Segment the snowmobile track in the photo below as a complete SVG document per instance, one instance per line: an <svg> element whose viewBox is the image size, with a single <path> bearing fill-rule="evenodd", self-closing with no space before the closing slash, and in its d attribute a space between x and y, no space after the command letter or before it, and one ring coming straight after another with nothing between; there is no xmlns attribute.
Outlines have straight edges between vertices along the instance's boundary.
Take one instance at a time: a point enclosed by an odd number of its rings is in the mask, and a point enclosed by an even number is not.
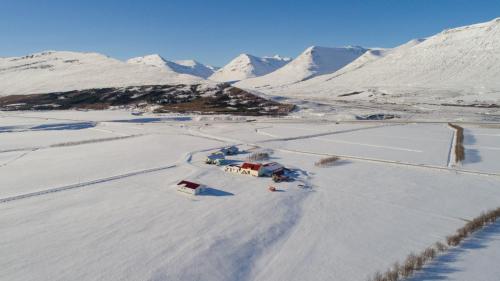
<svg viewBox="0 0 500 281"><path fill-rule="evenodd" d="M174 164L175 165L171 165L153 168L132 172L100 179L85 182L63 186L39 191L30 193L13 196L0 199L0 204L19 200L53 193L75 189L82 188L98 184L112 181L134 176L156 172L172 168L178 166Z"/></svg>

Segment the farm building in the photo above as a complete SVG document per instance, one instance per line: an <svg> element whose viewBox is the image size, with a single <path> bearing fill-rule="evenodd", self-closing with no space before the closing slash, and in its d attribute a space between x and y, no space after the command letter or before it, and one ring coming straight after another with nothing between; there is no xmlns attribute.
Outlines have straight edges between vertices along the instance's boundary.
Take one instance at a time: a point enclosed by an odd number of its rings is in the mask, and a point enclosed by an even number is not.
<svg viewBox="0 0 500 281"><path fill-rule="evenodd" d="M217 153L213 153L209 155L208 155L205 161L206 164L212 164L221 165L223 164L225 159L225 155L221 152L215 152Z"/></svg>
<svg viewBox="0 0 500 281"><path fill-rule="evenodd" d="M246 162L242 164L241 169L246 172L253 176L262 176L263 174L263 166L262 164L252 163L246 163Z"/></svg>
<svg viewBox="0 0 500 281"><path fill-rule="evenodd" d="M272 163L267 163L263 165L263 174L267 176L271 176L275 174L278 175L279 175L283 174L285 169L283 165L280 164L275 162L270 162Z"/></svg>
<svg viewBox="0 0 500 281"><path fill-rule="evenodd" d="M194 195L200 194L204 189L205 188L204 185L184 180L183 180L177 184L177 191L189 194Z"/></svg>
<svg viewBox="0 0 500 281"><path fill-rule="evenodd" d="M229 147L225 147L220 150L220 152L224 153L226 155L235 155L239 153L239 149L235 146L227 146Z"/></svg>
<svg viewBox="0 0 500 281"><path fill-rule="evenodd" d="M241 166L235 165L229 165L224 168L224 171L238 174L256 176L256 177L264 175L263 174L262 164L247 163L243 163Z"/></svg>
<svg viewBox="0 0 500 281"><path fill-rule="evenodd" d="M241 174L241 167L237 165L231 164L232 165L228 165L224 167L224 171L227 172L238 174Z"/></svg>

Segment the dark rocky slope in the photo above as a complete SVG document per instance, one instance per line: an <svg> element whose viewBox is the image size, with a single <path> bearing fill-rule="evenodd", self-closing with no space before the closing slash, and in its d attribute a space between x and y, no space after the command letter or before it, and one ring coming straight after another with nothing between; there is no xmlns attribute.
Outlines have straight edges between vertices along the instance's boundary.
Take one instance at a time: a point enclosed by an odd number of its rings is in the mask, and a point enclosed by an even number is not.
<svg viewBox="0 0 500 281"><path fill-rule="evenodd" d="M284 115L293 110L294 106L289 104L284 104L268 100L227 84L220 84L215 86L197 85L157 85L91 89L28 95L15 95L0 97L0 110L8 111L19 110L55 110L78 109L107 109L112 107L135 108L152 108L154 112L170 112L216 114L253 115Z"/></svg>

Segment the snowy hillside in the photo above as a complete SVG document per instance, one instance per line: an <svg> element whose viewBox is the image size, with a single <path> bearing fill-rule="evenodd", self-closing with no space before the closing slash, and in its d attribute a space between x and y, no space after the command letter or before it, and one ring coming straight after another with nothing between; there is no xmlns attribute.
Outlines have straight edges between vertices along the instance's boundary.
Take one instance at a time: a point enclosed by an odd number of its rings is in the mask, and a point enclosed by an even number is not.
<svg viewBox="0 0 500 281"><path fill-rule="evenodd" d="M429 102L474 104L481 103L498 103L500 96L500 18L489 22L447 30L428 38L424 41L414 41L397 48L381 58L365 64L360 67L349 67L348 71L342 70L333 74L319 77L299 84L274 90L284 95L299 96L306 96L327 99L348 93L361 92L352 98L397 102Z"/></svg>
<svg viewBox="0 0 500 281"><path fill-rule="evenodd" d="M353 47L331 48L313 46L308 48L294 60L285 66L267 75L260 77L245 80L236 84L240 87L247 88L265 88L296 83L322 74L331 73L343 67L359 57L368 50L360 47Z"/></svg>
<svg viewBox="0 0 500 281"><path fill-rule="evenodd" d="M278 55L271 57L262 57L262 58L247 54L241 54L225 66L214 73L209 79L222 82L229 82L243 80L249 78L261 76L269 73L286 65L292 59L282 57Z"/></svg>
<svg viewBox="0 0 500 281"><path fill-rule="evenodd" d="M22 57L4 58L0 60L0 95L12 95L54 92L94 88L157 84L187 84L200 83L202 79L189 75L183 75L144 65L133 65L96 53L87 53L60 51L49 51L30 55Z"/></svg>
<svg viewBox="0 0 500 281"><path fill-rule="evenodd" d="M127 60L127 63L132 64L136 64L149 65L161 68L167 71L182 74L186 74L195 76L203 78L207 78L214 73L214 67L208 66L200 63L194 60L190 60L170 61L165 59L157 54L153 54L142 57L138 57Z"/></svg>
<svg viewBox="0 0 500 281"><path fill-rule="evenodd" d="M341 73L349 72L362 67L367 64L386 56L394 52L413 47L414 46L426 40L424 39L414 39L402 45L392 49L374 48L369 49L369 50L355 60L338 70L335 74L338 75Z"/></svg>
<svg viewBox="0 0 500 281"><path fill-rule="evenodd" d="M330 75L320 75L315 77L307 82L312 81L311 84L315 84L320 83L331 80L333 78L358 69L379 59L397 51L405 49L410 48L426 40L424 39L415 39L395 48L390 49L378 48L373 48L369 49L355 60L336 71ZM265 87L261 89L265 90L271 90L277 92L282 91L286 91L290 85L284 84L286 85L278 85L271 88L269 87L267 88ZM306 84L302 83L298 85Z"/></svg>

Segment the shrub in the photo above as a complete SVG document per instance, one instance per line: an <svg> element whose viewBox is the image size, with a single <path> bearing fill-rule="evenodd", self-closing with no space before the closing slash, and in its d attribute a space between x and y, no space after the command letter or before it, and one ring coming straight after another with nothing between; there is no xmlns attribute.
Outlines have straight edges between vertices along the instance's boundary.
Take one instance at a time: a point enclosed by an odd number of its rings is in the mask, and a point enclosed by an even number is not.
<svg viewBox="0 0 500 281"><path fill-rule="evenodd" d="M340 159L339 157L335 156L330 156L332 157L323 158L319 160L319 161L315 163L315 166L320 167L325 167L333 165L334 163Z"/></svg>
<svg viewBox="0 0 500 281"><path fill-rule="evenodd" d="M455 159L457 163L462 161L465 160L465 150L463 145L464 137L464 131L462 127L449 123L447 124L456 131L455 149L454 154L455 152Z"/></svg>
<svg viewBox="0 0 500 281"><path fill-rule="evenodd" d="M390 268L387 272L386 270L385 276L387 281L398 281L399 279L399 275L400 267L399 263L396 262L393 266L391 270Z"/></svg>
<svg viewBox="0 0 500 281"><path fill-rule="evenodd" d="M436 242L435 245L436 250L439 252L443 252L447 250L447 246L441 242Z"/></svg>
<svg viewBox="0 0 500 281"><path fill-rule="evenodd" d="M446 241L449 247L450 246L455 246L459 244L461 240L459 236L460 235L455 234L453 235L451 235L446 237Z"/></svg>
<svg viewBox="0 0 500 281"><path fill-rule="evenodd" d="M422 255L425 259L426 262L431 260L435 258L437 252L435 248L431 247L426 248L422 254Z"/></svg>
<svg viewBox="0 0 500 281"><path fill-rule="evenodd" d="M265 152L255 152L253 153L247 157L247 161L259 161L268 160L270 156L269 153Z"/></svg>

